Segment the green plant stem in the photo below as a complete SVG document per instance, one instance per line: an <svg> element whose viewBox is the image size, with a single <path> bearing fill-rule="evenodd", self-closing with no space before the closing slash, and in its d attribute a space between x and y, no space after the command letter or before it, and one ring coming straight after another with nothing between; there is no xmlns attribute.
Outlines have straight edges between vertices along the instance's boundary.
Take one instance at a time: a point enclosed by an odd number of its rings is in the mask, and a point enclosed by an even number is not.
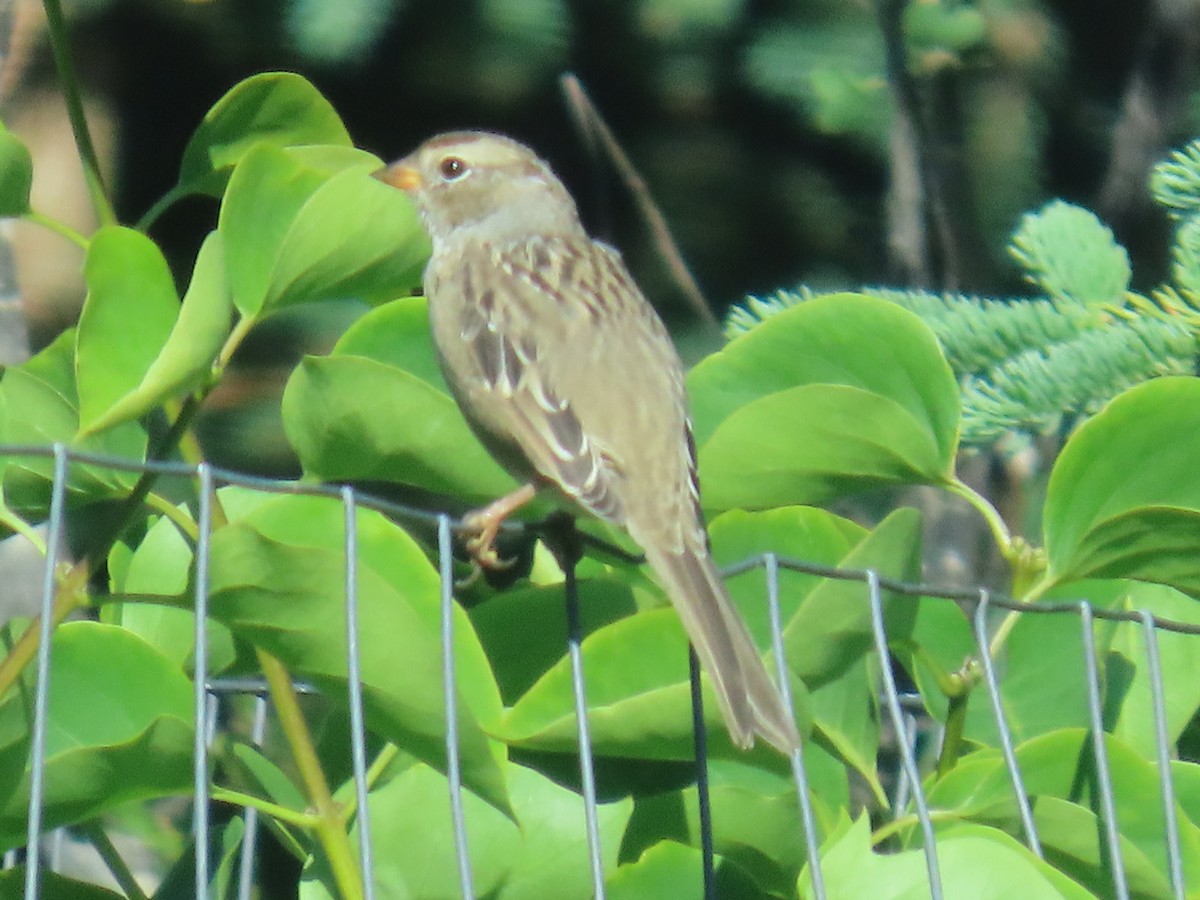
<svg viewBox="0 0 1200 900"><path fill-rule="evenodd" d="M334 801L319 761L312 738L299 706L290 675L280 661L265 651L257 649L257 656L267 682L281 729L290 747L309 801L317 816L313 829L326 854L335 881L344 900L359 900L362 896L362 884L342 816Z"/></svg>
<svg viewBox="0 0 1200 900"><path fill-rule="evenodd" d="M1010 610L1006 614L993 636L989 644L988 651L990 656L993 660L997 658L1022 613L1017 610ZM1039 599L1051 585L1049 581L1044 579L1020 599L1022 604L1032 603Z"/></svg>
<svg viewBox="0 0 1200 900"><path fill-rule="evenodd" d="M319 817L311 813L299 811L237 790L213 785L210 792L211 800L228 803L245 808L252 808L276 820L304 828L315 828L319 823Z"/></svg>
<svg viewBox="0 0 1200 900"><path fill-rule="evenodd" d="M906 829L918 827L921 823L916 814L910 814L893 819L871 833L871 846L877 847L886 840ZM962 816L955 811L931 810L929 816L930 820L935 823L942 822L951 822L960 820Z"/></svg>
<svg viewBox="0 0 1200 900"><path fill-rule="evenodd" d="M90 248L90 240L63 222L41 213L30 209L21 217L27 221L44 228L74 243L86 251Z"/></svg>
<svg viewBox="0 0 1200 900"><path fill-rule="evenodd" d="M1010 562L1014 562L1015 552L1012 535L999 513L987 499L959 479L955 478L945 484L946 489L964 499L978 511L987 523L1004 558Z"/></svg>
<svg viewBox="0 0 1200 900"><path fill-rule="evenodd" d="M117 224L117 218L104 188L97 157L84 112L79 80L70 51L66 24L60 0L43 0L50 42L77 148L82 163L89 192L101 225L105 226Z"/></svg>
<svg viewBox="0 0 1200 900"><path fill-rule="evenodd" d="M183 510L166 498L154 492L149 492L145 500L146 506L159 513L172 522L183 537L193 545L198 541L199 535L198 527L195 521Z"/></svg>
<svg viewBox="0 0 1200 900"><path fill-rule="evenodd" d="M146 213L137 221L135 228L140 231L147 232L162 214L167 209L176 202L186 196L186 192L180 191L177 184L156 201Z"/></svg>
<svg viewBox="0 0 1200 900"><path fill-rule="evenodd" d="M396 758L399 753L398 746L388 743L379 753L365 774L365 780L368 791L371 789L390 763ZM357 812L357 792L351 794L350 798L344 803L342 811L344 821L348 821Z"/></svg>
<svg viewBox="0 0 1200 900"><path fill-rule="evenodd" d="M85 605L87 597L87 585L90 568L86 559L72 567L61 581L52 605L51 618L52 629L56 627L77 609ZM39 620L35 617L9 652L0 662L0 697L4 697L26 667L35 657L39 643Z"/></svg>
<svg viewBox="0 0 1200 900"><path fill-rule="evenodd" d="M129 900L149 900L148 896L142 891L134 876L98 820L90 820L82 825L81 829Z"/></svg>

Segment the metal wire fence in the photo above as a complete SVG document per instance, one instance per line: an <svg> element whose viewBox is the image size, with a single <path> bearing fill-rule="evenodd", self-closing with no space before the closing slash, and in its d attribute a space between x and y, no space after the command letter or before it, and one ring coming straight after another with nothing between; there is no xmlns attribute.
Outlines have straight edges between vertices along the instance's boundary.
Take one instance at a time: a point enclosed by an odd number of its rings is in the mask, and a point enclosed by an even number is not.
<svg viewBox="0 0 1200 900"><path fill-rule="evenodd" d="M445 744L450 808L461 895L474 898L470 848L465 824L457 726L453 621L453 536L458 523L447 514L430 513L382 501L347 487L312 485L247 476L209 466L160 462L136 463L54 447L0 446L0 459L37 456L54 459L41 602L29 770L30 795L26 850L5 854L5 868L25 859L25 898L40 898L44 869L54 866L54 834L43 834L47 716L50 694L52 605L56 588L56 567L65 554L67 473L76 464L194 481L198 526L192 595L195 609L193 795L192 828L196 899L204 900L210 881L210 750L222 706L233 697L254 697L251 742L262 744L270 711L265 681L214 677L209 674L209 563L215 489L229 484L266 492L325 496L338 499L344 508L345 612L351 752L358 821L361 872L374 871L368 801L367 748L359 658L356 509L371 508L403 521L419 520L435 526L437 562L441 580L442 676L447 704ZM849 571L766 554L727 568L726 578L753 569L763 569L775 657L786 658L780 609L780 571L787 570L860 584L870 609L874 651L880 660L889 660L884 594L958 604L970 619L986 692L1026 846L1040 858L1044 854L1000 692L1000 677L989 653L988 613L998 608L1023 615L1077 617L1083 649L1090 740L1106 842L1106 856L1116 897L1129 896L1105 741L1103 698L1093 626L1096 619L1140 623L1150 685L1165 848L1173 897L1186 897L1166 713L1157 632L1200 634L1200 628L1142 612L1096 608L1088 601L1020 604L982 590L940 590L937 586L891 581L872 571ZM944 896L933 820L924 790L915 732L918 719L930 724L919 697L901 692L889 664L879 665L881 706L895 735L897 761L892 816L916 815L932 898ZM589 851L588 856L594 895L602 899L606 892L581 643L578 591L573 568L567 569L565 585L570 659L579 749L580 780ZM803 749L790 758L799 811L815 897L826 898L819 860L817 831ZM697 776L706 896L714 896L712 825L702 727L697 729ZM254 897L256 848L261 832L257 811L248 808L236 883L238 900ZM699 670L693 653L691 674L694 713L700 714ZM363 880L364 896L373 900L376 890L369 876ZM779 685L790 705L787 680ZM298 682L299 693L316 689Z"/></svg>

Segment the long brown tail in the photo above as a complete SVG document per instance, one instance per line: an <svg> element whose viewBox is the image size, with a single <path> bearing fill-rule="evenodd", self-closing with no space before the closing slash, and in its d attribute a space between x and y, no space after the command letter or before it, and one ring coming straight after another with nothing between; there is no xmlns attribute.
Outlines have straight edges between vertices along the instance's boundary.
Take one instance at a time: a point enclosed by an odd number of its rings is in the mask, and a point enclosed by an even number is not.
<svg viewBox="0 0 1200 900"><path fill-rule="evenodd" d="M709 555L703 551L665 552L646 548L648 561L661 578L714 689L733 743L743 748L753 746L755 733L788 755L801 743L792 715L785 708L777 686L772 682L749 632L732 602Z"/></svg>

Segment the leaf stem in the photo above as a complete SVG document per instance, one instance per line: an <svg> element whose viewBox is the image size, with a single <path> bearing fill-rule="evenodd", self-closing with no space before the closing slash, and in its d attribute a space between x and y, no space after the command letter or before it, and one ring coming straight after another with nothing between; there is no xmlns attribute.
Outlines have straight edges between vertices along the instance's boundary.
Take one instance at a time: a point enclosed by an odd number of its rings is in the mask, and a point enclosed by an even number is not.
<svg viewBox="0 0 1200 900"><path fill-rule="evenodd" d="M988 500L968 485L956 477L945 483L946 489L964 499L978 511L988 525L1005 559L1012 562L1015 556L1014 542L1010 531L997 510Z"/></svg>
<svg viewBox="0 0 1200 900"><path fill-rule="evenodd" d="M84 606L87 596L87 585L90 568L86 559L72 566L60 584L51 609L52 628L56 627L78 608ZM39 642L39 619L34 618L6 656L0 660L0 697L5 696L14 683L19 679L20 674L36 655Z"/></svg>
<svg viewBox="0 0 1200 900"><path fill-rule="evenodd" d="M98 820L93 819L82 824L80 828L129 900L150 900L142 890L135 877Z"/></svg>
<svg viewBox="0 0 1200 900"><path fill-rule="evenodd" d="M193 545L198 541L199 536L198 527L194 520L174 503L157 493L151 492L146 497L145 504L172 522L181 535Z"/></svg>
<svg viewBox="0 0 1200 900"><path fill-rule="evenodd" d="M21 217L27 221L44 228L79 246L86 252L90 246L90 240L64 222L34 210L29 210Z"/></svg>
<svg viewBox="0 0 1200 900"><path fill-rule="evenodd" d="M60 0L43 0L50 42L77 148L82 163L89 192L101 225L115 225L118 221L103 184L97 157L84 112L79 80L70 51L67 29Z"/></svg>
<svg viewBox="0 0 1200 900"><path fill-rule="evenodd" d="M265 651L257 649L257 656L267 682L281 729L290 747L309 801L316 813L317 821L312 827L326 854L335 881L344 900L359 900L362 896L362 884L341 813L334 801L319 761L311 735L300 708L290 675L280 661Z"/></svg>
<svg viewBox="0 0 1200 900"><path fill-rule="evenodd" d="M312 813L299 811L234 789L213 785L210 791L210 796L214 801L228 803L245 808L252 808L276 820L307 829L314 828L319 822L319 817Z"/></svg>
<svg viewBox="0 0 1200 900"><path fill-rule="evenodd" d="M165 194L156 201L137 222L135 226L138 231L147 232L162 214L173 204L187 195L185 192L179 190L179 186L175 185Z"/></svg>

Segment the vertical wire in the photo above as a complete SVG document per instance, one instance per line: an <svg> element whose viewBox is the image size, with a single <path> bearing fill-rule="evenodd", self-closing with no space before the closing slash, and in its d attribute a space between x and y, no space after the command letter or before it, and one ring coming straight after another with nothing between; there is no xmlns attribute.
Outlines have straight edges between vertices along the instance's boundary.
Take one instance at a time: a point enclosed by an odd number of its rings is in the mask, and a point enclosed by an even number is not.
<svg viewBox="0 0 1200 900"><path fill-rule="evenodd" d="M913 753L917 755L917 724L915 716L902 707L904 728L902 733L896 736L898 741L903 741L905 746L911 748ZM893 801L895 810L899 814L906 809L910 799L911 790L909 778L901 776L897 778L896 791Z"/></svg>
<svg viewBox="0 0 1200 900"><path fill-rule="evenodd" d="M689 643L688 651L689 673L695 754L699 822L702 857L703 895L706 900L716 900L713 832L708 764L707 732L705 727L702 694L700 662L693 646Z"/></svg>
<svg viewBox="0 0 1200 900"><path fill-rule="evenodd" d="M799 744L792 754L790 760L794 780L796 785L813 892L815 899L822 900L826 897L820 860L816 825L803 758L803 745ZM790 713L794 710L783 639L782 615L780 603L780 582L778 558L775 553L769 553L764 557L768 607L772 644L779 675L779 687L785 709Z"/></svg>
<svg viewBox="0 0 1200 900"><path fill-rule="evenodd" d="M1163 679L1156 631L1153 617L1147 609L1139 612L1145 640L1152 700L1157 765L1159 770L1162 797L1168 866L1174 896L1179 900L1185 897L1185 884L1172 772L1170 766L1170 756L1166 717Z"/></svg>
<svg viewBox="0 0 1200 900"><path fill-rule="evenodd" d="M910 785L924 839L924 850L932 900L942 900L943 894L934 831L927 804L920 782L920 776L911 746L902 739L905 732L903 712L900 707L898 693L890 664L878 573L873 570L867 570L866 575L870 601L871 620L876 652L879 660L884 690L884 697L898 742L902 767Z"/></svg>
<svg viewBox="0 0 1200 900"><path fill-rule="evenodd" d="M25 897L32 900L40 895L40 854L39 843L42 824L45 785L44 781L49 689L53 607L55 588L55 573L62 538L67 472L67 451L64 445L57 443L53 445L54 464L46 556L43 578L37 659L37 676L31 746L30 805L27 826L25 888Z"/></svg>
<svg viewBox="0 0 1200 900"><path fill-rule="evenodd" d="M593 900L603 900L606 895L601 854L594 769L588 720L581 647L581 628L575 566L571 561L565 568L565 583L568 642L580 759L581 785L583 796L590 865L593 881Z"/></svg>
<svg viewBox="0 0 1200 900"><path fill-rule="evenodd" d="M352 762L357 805L357 821L359 832L359 851L364 900L374 900L375 896L370 821L366 775L365 727L364 720L360 661L357 580L357 559L358 555L356 505L353 489L349 486L342 486L341 493L344 511L346 642L347 650Z"/></svg>
<svg viewBox="0 0 1200 900"><path fill-rule="evenodd" d="M979 592L979 600L973 616L973 628L988 697L999 734L1001 749L1014 794L1027 844L1032 852L1040 858L1044 857L1033 815L1016 757L1011 732L1004 714L994 664L990 654L986 623L990 592L982 588Z"/></svg>
<svg viewBox="0 0 1200 900"><path fill-rule="evenodd" d="M471 900L475 897L471 869L462 798L457 709L457 694L454 657L453 626L453 586L451 524L450 517L442 513L438 518L438 543L441 598L441 627L444 703L446 718L446 751L450 806L461 892L463 897Z"/></svg>
<svg viewBox="0 0 1200 900"><path fill-rule="evenodd" d="M253 807L247 807L244 816L245 830L242 843L241 856L239 863L238 900L251 900L253 884L258 827L258 810ZM254 709L251 732L251 741L254 748L261 749L265 736L267 701L265 694L255 694Z"/></svg>
<svg viewBox="0 0 1200 900"><path fill-rule="evenodd" d="M207 737L210 725L207 704L206 682L207 676L207 616L209 585L209 564L212 523L212 494L214 487L211 467L202 461L197 468L199 482L198 501L198 534L195 555L194 626L194 681L195 729L193 753L193 826L196 900L206 900L209 860L208 756Z"/></svg>
<svg viewBox="0 0 1200 900"><path fill-rule="evenodd" d="M1119 900L1126 900L1129 896L1120 844L1110 770L1108 765L1093 625L1092 605L1085 600L1079 603L1087 680L1089 721L1092 733L1094 757L1106 838L1110 859L1110 868L1113 879L1115 895Z"/></svg>

